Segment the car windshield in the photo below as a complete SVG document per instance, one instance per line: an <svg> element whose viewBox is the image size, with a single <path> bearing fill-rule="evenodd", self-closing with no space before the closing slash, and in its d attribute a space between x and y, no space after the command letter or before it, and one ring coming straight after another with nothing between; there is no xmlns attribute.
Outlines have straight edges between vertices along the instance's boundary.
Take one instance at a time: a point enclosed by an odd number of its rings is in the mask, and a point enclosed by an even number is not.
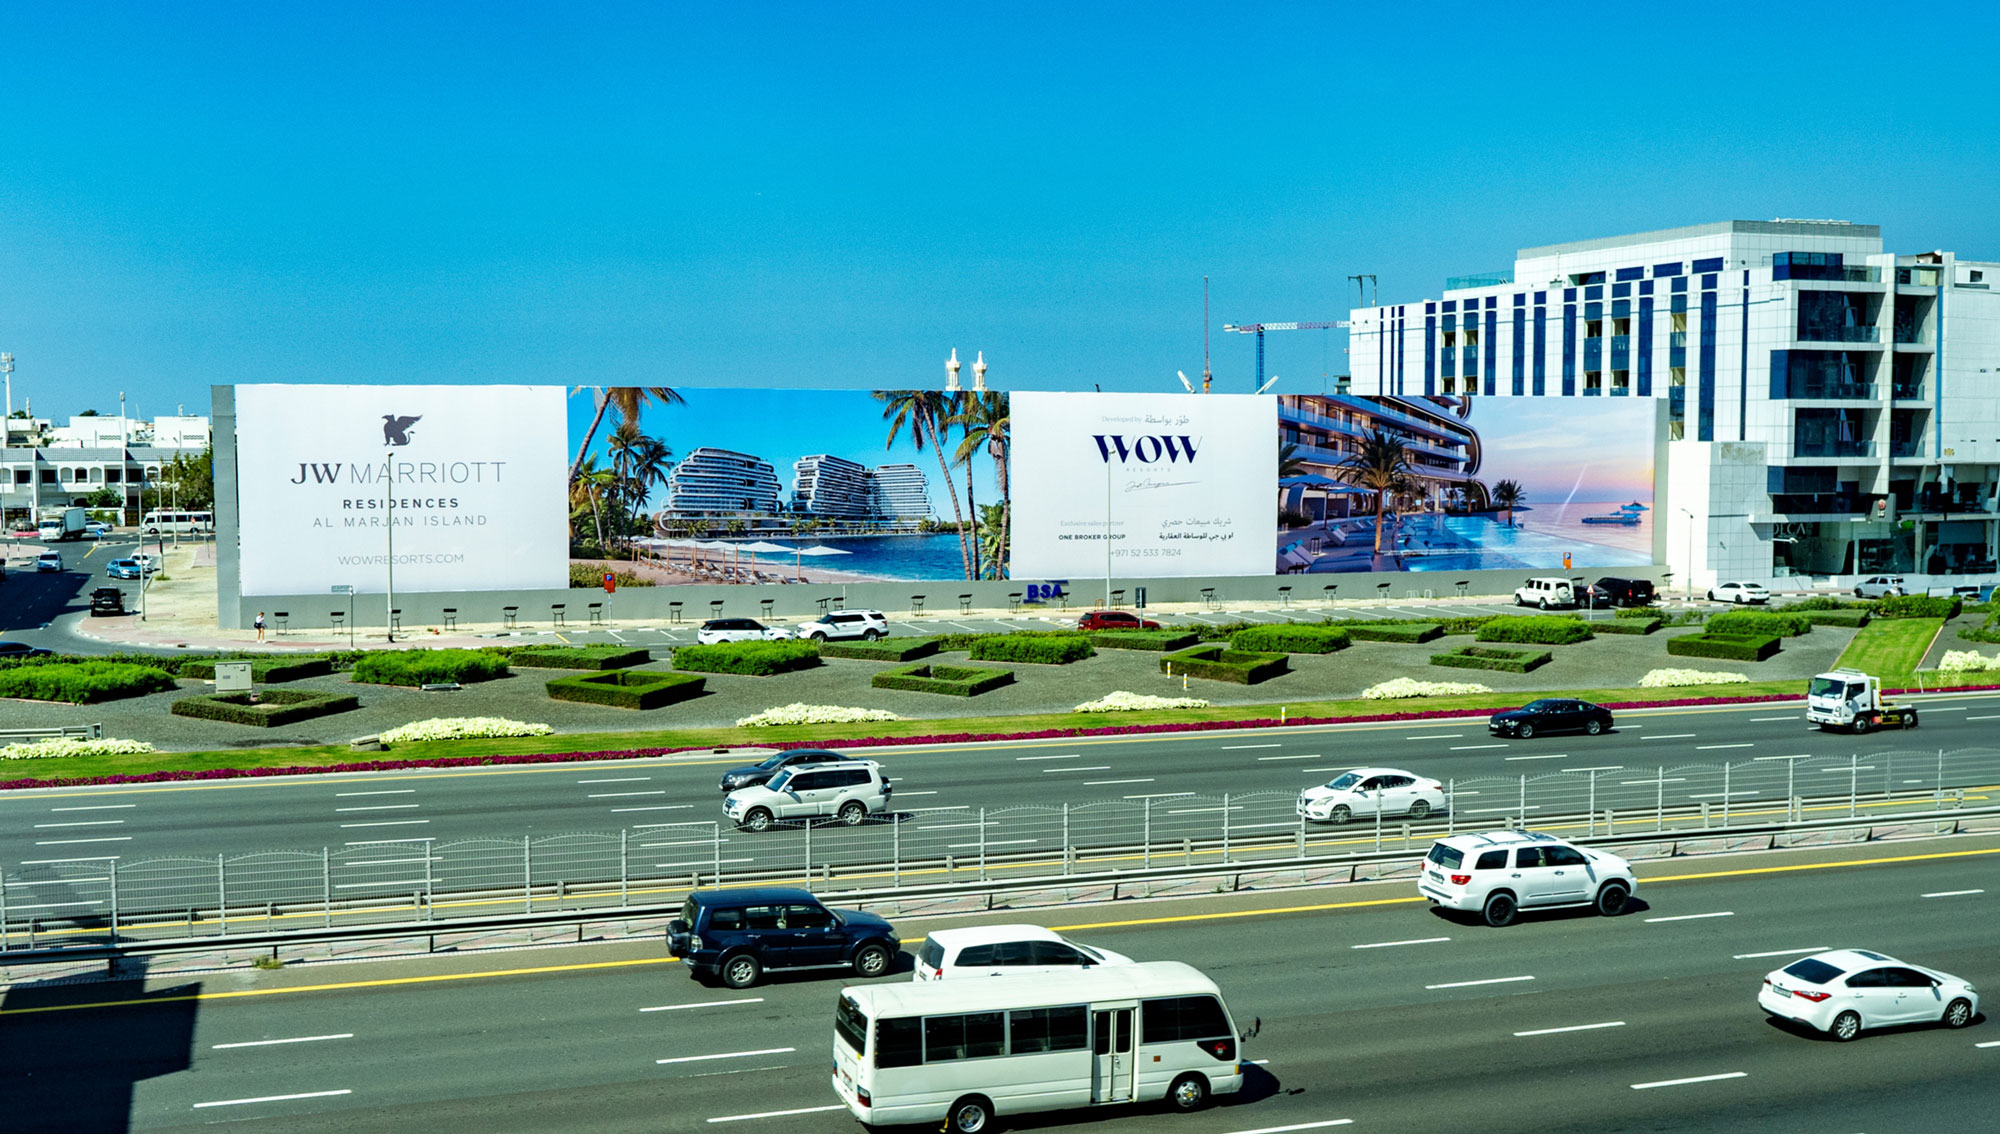
<svg viewBox="0 0 2000 1134"><path fill-rule="evenodd" d="M1534 713L1555 712L1560 706L1559 702L1553 700L1543 699L1531 702L1525 706L1523 711Z"/></svg>
<svg viewBox="0 0 2000 1134"><path fill-rule="evenodd" d="M1824 697L1837 697L1841 695L1844 688L1844 680L1824 677L1814 677L1809 686L1809 696Z"/></svg>
<svg viewBox="0 0 2000 1134"><path fill-rule="evenodd" d="M1826 984L1843 975L1844 970L1816 958L1807 958L1794 963L1782 970L1788 975L1817 984Z"/></svg>
<svg viewBox="0 0 2000 1134"><path fill-rule="evenodd" d="M785 791L789 782L793 777L793 769L787 768L782 770L769 781L768 786L773 791Z"/></svg>
<svg viewBox="0 0 2000 1134"><path fill-rule="evenodd" d="M1325 787L1335 790L1345 790L1353 787L1362 778L1356 773L1350 772L1341 775L1328 783Z"/></svg>
<svg viewBox="0 0 2000 1134"><path fill-rule="evenodd" d="M1429 861L1449 870L1458 868L1463 861L1463 853L1457 849L1450 847L1442 843L1438 843L1433 846L1427 857Z"/></svg>
<svg viewBox="0 0 2000 1134"><path fill-rule="evenodd" d="M1078 951L1096 962L1102 962L1104 958L1102 953L1087 946L1071 942L1069 944Z"/></svg>

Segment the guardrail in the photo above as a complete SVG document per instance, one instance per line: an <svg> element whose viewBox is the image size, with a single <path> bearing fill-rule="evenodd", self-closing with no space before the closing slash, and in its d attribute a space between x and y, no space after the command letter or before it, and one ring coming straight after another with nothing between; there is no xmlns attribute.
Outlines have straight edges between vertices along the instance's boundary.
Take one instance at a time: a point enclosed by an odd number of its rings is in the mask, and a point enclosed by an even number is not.
<svg viewBox="0 0 2000 1134"><path fill-rule="evenodd" d="M65 725L36 728L0 729L0 742L25 741L48 739L102 739L102 723L93 723L86 725Z"/></svg>

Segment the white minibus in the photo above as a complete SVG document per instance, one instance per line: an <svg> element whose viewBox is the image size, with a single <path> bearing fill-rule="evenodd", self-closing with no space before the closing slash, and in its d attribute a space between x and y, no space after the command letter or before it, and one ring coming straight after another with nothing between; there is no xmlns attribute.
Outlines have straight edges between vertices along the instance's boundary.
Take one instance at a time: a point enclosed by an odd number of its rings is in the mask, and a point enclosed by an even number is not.
<svg viewBox="0 0 2000 1134"><path fill-rule="evenodd" d="M1235 1029L1217 986L1195 968L1179 962L1150 962L1081 971L961 981L906 982L845 987L836 1004L832 1087L860 1121L872 1125L943 1122L955 1134L977 1134L1002 1115L1162 1100L1178 1111L1198 1110L1215 1095L1236 1093L1243 1083Z"/></svg>
<svg viewBox="0 0 2000 1134"><path fill-rule="evenodd" d="M156 510L146 512L141 521L140 530L147 535L155 535L163 533L192 534L203 534L214 530L213 512L201 511L172 511Z"/></svg>

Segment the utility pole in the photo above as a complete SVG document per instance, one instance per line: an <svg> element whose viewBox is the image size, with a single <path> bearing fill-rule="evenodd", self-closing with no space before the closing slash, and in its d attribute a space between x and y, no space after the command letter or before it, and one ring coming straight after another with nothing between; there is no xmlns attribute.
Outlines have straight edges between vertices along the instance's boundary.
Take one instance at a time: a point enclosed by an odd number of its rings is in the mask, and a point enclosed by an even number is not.
<svg viewBox="0 0 2000 1134"><path fill-rule="evenodd" d="M1212 371L1210 363L1210 306L1209 277L1204 275L1204 316L1203 320L1204 362L1202 382L1202 391L1205 395L1211 391L1212 381Z"/></svg>

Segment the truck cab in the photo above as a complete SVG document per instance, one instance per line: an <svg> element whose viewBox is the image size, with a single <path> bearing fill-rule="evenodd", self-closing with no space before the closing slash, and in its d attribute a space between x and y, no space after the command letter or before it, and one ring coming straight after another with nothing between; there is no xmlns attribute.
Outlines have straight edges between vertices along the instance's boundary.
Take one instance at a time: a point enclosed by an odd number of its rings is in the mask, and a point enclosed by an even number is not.
<svg viewBox="0 0 2000 1134"><path fill-rule="evenodd" d="M1858 670L1836 669L1813 677L1808 688L1807 720L1825 731L1840 730L1863 734L1880 727L1914 728L1918 726L1918 713L1914 707L1884 702L1879 679Z"/></svg>

